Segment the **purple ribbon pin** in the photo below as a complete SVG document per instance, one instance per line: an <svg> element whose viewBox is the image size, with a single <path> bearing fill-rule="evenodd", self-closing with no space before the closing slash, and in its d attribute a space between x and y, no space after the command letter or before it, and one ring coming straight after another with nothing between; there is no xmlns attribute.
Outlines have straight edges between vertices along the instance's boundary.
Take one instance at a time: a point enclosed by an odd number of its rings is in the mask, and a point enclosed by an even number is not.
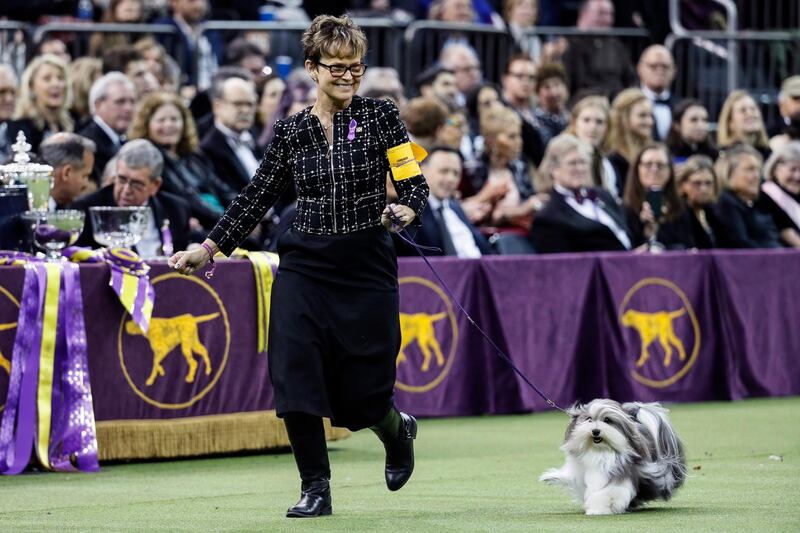
<svg viewBox="0 0 800 533"><path fill-rule="evenodd" d="M347 139L352 142L355 138L355 134L357 125L357 121L355 119L351 119L348 126L349 128Z"/></svg>

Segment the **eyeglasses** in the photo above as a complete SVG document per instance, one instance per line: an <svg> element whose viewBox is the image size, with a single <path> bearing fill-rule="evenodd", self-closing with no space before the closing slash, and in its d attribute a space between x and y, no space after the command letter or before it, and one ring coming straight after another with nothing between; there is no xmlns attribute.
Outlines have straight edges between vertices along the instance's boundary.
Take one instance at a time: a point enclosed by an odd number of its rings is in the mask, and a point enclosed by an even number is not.
<svg viewBox="0 0 800 533"><path fill-rule="evenodd" d="M510 76L520 80L523 81L527 80L528 81L533 82L536 80L536 76L534 75L522 73L508 73L508 76Z"/></svg>
<svg viewBox="0 0 800 533"><path fill-rule="evenodd" d="M645 63L645 64L649 69L654 70L671 70L673 69L673 65L665 63Z"/></svg>
<svg viewBox="0 0 800 533"><path fill-rule="evenodd" d="M352 76L357 78L363 76L367 68L367 64L360 63L348 66L342 65L327 65L317 61L316 64L325 68L328 69L332 77L337 78L342 77L349 70Z"/></svg>
<svg viewBox="0 0 800 533"><path fill-rule="evenodd" d="M451 70L455 73L462 73L479 71L480 69L480 65L468 65L466 66L456 67Z"/></svg>
<svg viewBox="0 0 800 533"><path fill-rule="evenodd" d="M254 101L238 101L222 100L226 103L236 108L243 109L251 109L257 106Z"/></svg>
<svg viewBox="0 0 800 533"><path fill-rule="evenodd" d="M123 189L126 185L134 191L138 192L142 192L147 188L147 184L141 181L137 181L127 177L118 174L115 178L116 183Z"/></svg>
<svg viewBox="0 0 800 533"><path fill-rule="evenodd" d="M650 169L663 170L669 167L669 163L655 162L645 162L643 161L639 163L639 167Z"/></svg>

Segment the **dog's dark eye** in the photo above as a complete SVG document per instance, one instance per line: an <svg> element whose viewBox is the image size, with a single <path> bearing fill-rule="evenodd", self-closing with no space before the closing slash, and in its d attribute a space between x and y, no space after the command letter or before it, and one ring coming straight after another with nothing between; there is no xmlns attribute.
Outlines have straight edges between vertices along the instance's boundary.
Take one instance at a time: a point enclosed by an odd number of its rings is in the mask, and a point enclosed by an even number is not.
<svg viewBox="0 0 800 533"><path fill-rule="evenodd" d="M591 423L592 419L591 417L587 417L586 419L589 423L590 421Z"/></svg>
<svg viewBox="0 0 800 533"><path fill-rule="evenodd" d="M613 423L612 422L610 418L609 417L605 417L604 419L604 423L609 424Z"/></svg>

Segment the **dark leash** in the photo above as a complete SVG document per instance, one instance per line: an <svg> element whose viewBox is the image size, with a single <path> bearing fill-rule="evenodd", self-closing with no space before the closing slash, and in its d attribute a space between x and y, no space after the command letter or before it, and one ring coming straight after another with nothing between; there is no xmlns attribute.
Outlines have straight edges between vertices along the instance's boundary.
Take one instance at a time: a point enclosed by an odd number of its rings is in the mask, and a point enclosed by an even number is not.
<svg viewBox="0 0 800 533"><path fill-rule="evenodd" d="M551 407L568 414L565 410L560 407L546 395L516 366L508 355L502 350L497 345L490 337L475 321L469 314L447 285L433 266L429 261L423 250L442 252L440 248L418 245L410 235L401 222L391 210L389 210L389 217L397 235L405 242L414 248L419 255L425 262L437 280L460 310L468 320L489 343L500 358L507 362L517 375L521 377L528 386L532 389Z"/></svg>

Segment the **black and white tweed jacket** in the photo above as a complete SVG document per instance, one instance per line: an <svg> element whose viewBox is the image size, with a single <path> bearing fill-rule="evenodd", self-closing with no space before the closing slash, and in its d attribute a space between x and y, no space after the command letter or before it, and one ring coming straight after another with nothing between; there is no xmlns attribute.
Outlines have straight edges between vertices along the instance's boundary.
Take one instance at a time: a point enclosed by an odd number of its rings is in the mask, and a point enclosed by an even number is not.
<svg viewBox="0 0 800 533"><path fill-rule="evenodd" d="M254 178L231 204L208 236L228 256L250 232L293 179L297 190L297 216L293 227L303 232L320 235L344 234L380 225L380 216L386 204L386 177L389 167L386 150L410 140L394 102L355 96L348 107L333 116L333 142L329 144L319 119L307 109L275 124L275 135ZM398 203L411 207L420 218L430 192L423 176L419 175L393 183L399 196Z"/></svg>

